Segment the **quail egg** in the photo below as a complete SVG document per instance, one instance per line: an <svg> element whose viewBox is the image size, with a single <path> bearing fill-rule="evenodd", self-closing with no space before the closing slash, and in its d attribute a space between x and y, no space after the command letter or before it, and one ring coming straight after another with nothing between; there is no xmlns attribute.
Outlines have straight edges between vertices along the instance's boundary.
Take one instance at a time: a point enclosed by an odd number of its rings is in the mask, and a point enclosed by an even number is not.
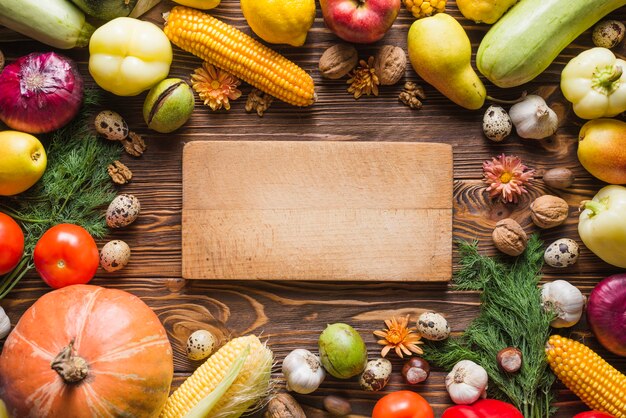
<svg viewBox="0 0 626 418"><path fill-rule="evenodd" d="M210 356L214 349L216 344L216 339L212 333L206 330L197 330L190 335L187 341L187 345L186 350L188 358L195 361L202 360Z"/></svg>
<svg viewBox="0 0 626 418"><path fill-rule="evenodd" d="M125 139L128 135L129 131L126 121L117 113L106 109L98 114L95 119L95 127L97 132L109 140L117 141Z"/></svg>
<svg viewBox="0 0 626 418"><path fill-rule="evenodd" d="M129 246L124 241L118 240L113 240L104 245L100 253L100 263L103 269L108 272L114 272L123 268L127 265L130 259L131 251Z"/></svg>
<svg viewBox="0 0 626 418"><path fill-rule="evenodd" d="M392 365L389 360L382 358L378 358L368 362L362 374L360 375L359 380L360 385L363 390L372 391L378 391L384 388L387 384L390 378L392 370Z"/></svg>
<svg viewBox="0 0 626 418"><path fill-rule="evenodd" d="M567 238L563 238L554 242L547 247L544 254L544 260L549 266L557 268L562 268L570 266L576 263L579 255L579 246L574 240Z"/></svg>
<svg viewBox="0 0 626 418"><path fill-rule="evenodd" d="M626 27L622 22L615 20L606 20L598 23L594 28L592 34L592 41L596 47L612 48L618 45L624 37L626 31Z"/></svg>
<svg viewBox="0 0 626 418"><path fill-rule="evenodd" d="M425 312L420 315L417 320L417 330L426 340L437 341L445 340L450 335L450 329L447 320L440 314L433 312Z"/></svg>
<svg viewBox="0 0 626 418"><path fill-rule="evenodd" d="M513 125L511 119L505 109L500 106L492 105L486 111L483 117L483 130L486 136L492 141L499 142L503 140L511 134Z"/></svg>
<svg viewBox="0 0 626 418"><path fill-rule="evenodd" d="M108 226L112 228L121 228L129 225L136 220L140 212L140 202L134 195L126 194L121 194L116 196L109 206L106 213L106 221Z"/></svg>

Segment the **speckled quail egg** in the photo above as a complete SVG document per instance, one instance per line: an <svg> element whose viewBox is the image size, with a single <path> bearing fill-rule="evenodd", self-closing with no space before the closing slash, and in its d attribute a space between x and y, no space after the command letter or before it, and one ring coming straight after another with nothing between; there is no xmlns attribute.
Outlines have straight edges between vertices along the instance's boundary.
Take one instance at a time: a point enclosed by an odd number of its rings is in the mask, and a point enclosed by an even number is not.
<svg viewBox="0 0 626 418"><path fill-rule="evenodd" d="M626 27L622 22L615 20L604 20L595 25L592 34L592 41L596 47L612 48L618 45L624 37L626 31Z"/></svg>
<svg viewBox="0 0 626 418"><path fill-rule="evenodd" d="M108 226L112 228L121 228L129 225L136 220L140 212L140 202L134 195L126 194L121 194L116 196L109 206L106 213L106 221Z"/></svg>
<svg viewBox="0 0 626 418"><path fill-rule="evenodd" d="M362 389L368 391L378 391L384 388L387 384L390 378L392 371L392 365L389 360L382 358L376 358L378 359L368 361L364 370L359 378L359 383Z"/></svg>
<svg viewBox="0 0 626 418"><path fill-rule="evenodd" d="M563 238L554 242L547 247L544 254L544 260L549 266L557 268L562 268L570 266L576 263L579 255L579 246L574 240L567 238Z"/></svg>
<svg viewBox="0 0 626 418"><path fill-rule="evenodd" d="M101 112L96 116L94 124L97 132L109 140L123 140L128 136L129 130L126 121L118 113L108 110L106 110Z"/></svg>
<svg viewBox="0 0 626 418"><path fill-rule="evenodd" d="M108 272L115 272L125 267L129 263L131 252L130 248L124 241L118 240L114 240L105 244L102 248L100 254L100 263L103 269Z"/></svg>
<svg viewBox="0 0 626 418"><path fill-rule="evenodd" d="M216 344L216 339L212 333L206 330L199 330L192 333L188 338L186 350L188 358L195 361L202 360L210 356L214 349Z"/></svg>
<svg viewBox="0 0 626 418"><path fill-rule="evenodd" d="M513 125L511 119L505 109L500 106L492 105L486 111L483 117L483 130L485 135L492 141L499 142L503 140L511 134Z"/></svg>
<svg viewBox="0 0 626 418"><path fill-rule="evenodd" d="M433 312L425 312L420 315L417 320L417 330L426 340L437 341L445 340L450 334L450 329L447 320L440 314Z"/></svg>

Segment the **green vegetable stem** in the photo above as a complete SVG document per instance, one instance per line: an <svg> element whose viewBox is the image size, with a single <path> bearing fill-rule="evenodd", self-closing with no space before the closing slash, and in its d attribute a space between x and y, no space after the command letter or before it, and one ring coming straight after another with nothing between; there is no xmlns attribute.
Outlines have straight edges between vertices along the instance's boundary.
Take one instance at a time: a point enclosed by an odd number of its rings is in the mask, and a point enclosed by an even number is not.
<svg viewBox="0 0 626 418"><path fill-rule="evenodd" d="M82 109L77 117L68 125L50 134L44 142L48 158L48 166L40 181L27 191L15 197L0 197L0 211L14 218L21 226L25 235L25 250L23 258L13 271L0 278L0 300L5 297L34 266L32 256L35 244L44 232L51 227L61 223L70 223L80 225L96 238L104 236L107 230L104 218L103 206L109 203L115 196L115 191L107 173L107 165L120 157L120 148L106 141L98 139L89 124L95 107L99 102L99 92L91 90L86 90Z"/></svg>

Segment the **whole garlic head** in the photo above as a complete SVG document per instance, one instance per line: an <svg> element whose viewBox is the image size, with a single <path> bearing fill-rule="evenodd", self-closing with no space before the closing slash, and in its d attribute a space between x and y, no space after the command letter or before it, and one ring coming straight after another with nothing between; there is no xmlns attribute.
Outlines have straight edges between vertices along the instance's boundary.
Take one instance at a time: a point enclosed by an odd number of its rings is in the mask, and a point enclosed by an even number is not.
<svg viewBox="0 0 626 418"><path fill-rule="evenodd" d="M446 377L445 381L447 390L453 402L457 404L472 404L480 398L486 397L486 393L488 380L488 375L484 368L470 360L462 360L457 363Z"/></svg>
<svg viewBox="0 0 626 418"><path fill-rule="evenodd" d="M535 95L528 95L520 102L512 106L509 111L509 115L514 125L519 136L523 138L536 139L542 139L552 135L558 130L558 118L555 112L549 107L541 96Z"/></svg>
<svg viewBox="0 0 626 418"><path fill-rule="evenodd" d="M0 339L2 339L8 336L10 332L11 326L10 320L9 318L2 307L0 307Z"/></svg>
<svg viewBox="0 0 626 418"><path fill-rule="evenodd" d="M284 358L282 365L282 371L287 382L287 389L302 394L307 394L311 393L317 389L323 381L325 377L325 371L320 361L319 357L307 350L303 349L295 349Z"/></svg>
<svg viewBox="0 0 626 418"><path fill-rule="evenodd" d="M546 283L542 286L541 291L542 302L544 309L554 312L557 316L551 323L551 327L558 328L571 327L579 321L582 315L586 299L580 290L565 280L554 280L556 281Z"/></svg>

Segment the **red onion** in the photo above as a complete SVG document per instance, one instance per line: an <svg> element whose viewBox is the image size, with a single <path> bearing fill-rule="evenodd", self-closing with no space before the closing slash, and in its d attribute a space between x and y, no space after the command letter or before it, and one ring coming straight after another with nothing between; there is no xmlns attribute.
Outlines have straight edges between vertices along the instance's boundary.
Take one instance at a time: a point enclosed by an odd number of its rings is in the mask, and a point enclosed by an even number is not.
<svg viewBox="0 0 626 418"><path fill-rule="evenodd" d="M76 116L79 110L83 94L83 80L72 60L52 52L47 53L32 53L17 60L13 63L6 66L0 75L0 119L9 127L16 130L34 134L50 132L63 126Z"/></svg>
<svg viewBox="0 0 626 418"><path fill-rule="evenodd" d="M619 274L610 276L600 282L593 290L590 295L588 303L587 312L588 321L592 330L601 344L608 350L620 356L626 356L626 274Z"/></svg>

